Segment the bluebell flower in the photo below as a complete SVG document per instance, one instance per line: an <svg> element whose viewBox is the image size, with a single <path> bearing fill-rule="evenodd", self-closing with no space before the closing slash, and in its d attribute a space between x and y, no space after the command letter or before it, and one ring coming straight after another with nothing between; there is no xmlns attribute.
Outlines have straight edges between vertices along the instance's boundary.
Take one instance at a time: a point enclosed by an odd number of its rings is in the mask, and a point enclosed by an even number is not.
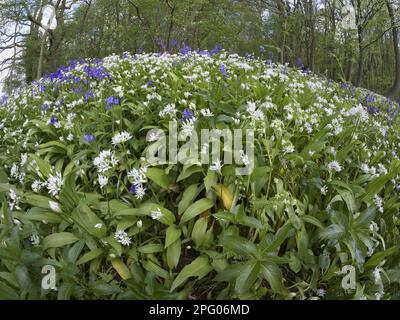
<svg viewBox="0 0 400 320"><path fill-rule="evenodd" d="M7 105L8 101L8 97L7 95L3 95L0 99L0 105L5 106Z"/></svg>
<svg viewBox="0 0 400 320"><path fill-rule="evenodd" d="M183 117L181 118L181 122L185 122L193 118L194 117L194 113L190 110L189 109L185 109L182 114L183 114Z"/></svg>
<svg viewBox="0 0 400 320"><path fill-rule="evenodd" d="M262 46L260 46L260 52L263 53L265 52L265 48Z"/></svg>
<svg viewBox="0 0 400 320"><path fill-rule="evenodd" d="M42 93L46 92L46 85L41 85L41 91Z"/></svg>
<svg viewBox="0 0 400 320"><path fill-rule="evenodd" d="M187 46L185 46L179 50L181 54L186 55L191 51L191 47Z"/></svg>
<svg viewBox="0 0 400 320"><path fill-rule="evenodd" d="M164 42L165 41L159 40L158 43L159 46L161 47L162 51L166 51L166 46Z"/></svg>
<svg viewBox="0 0 400 320"><path fill-rule="evenodd" d="M136 190L136 186L133 184L132 184L129 190L130 193L135 193Z"/></svg>
<svg viewBox="0 0 400 320"><path fill-rule="evenodd" d="M300 69L304 69L304 65L301 58L299 56L296 60L296 66Z"/></svg>
<svg viewBox="0 0 400 320"><path fill-rule="evenodd" d="M53 126L57 124L59 121L59 119L54 116L52 116L50 122Z"/></svg>
<svg viewBox="0 0 400 320"><path fill-rule="evenodd" d="M90 98L91 96L92 98L93 94L91 90L87 90L85 96L85 101L87 104Z"/></svg>
<svg viewBox="0 0 400 320"><path fill-rule="evenodd" d="M212 55L218 54L219 53L223 50L221 45L216 45L212 51L209 53Z"/></svg>
<svg viewBox="0 0 400 320"><path fill-rule="evenodd" d="M113 96L111 96L106 99L106 109L109 110L115 105L119 105L120 103L120 98Z"/></svg>
<svg viewBox="0 0 400 320"><path fill-rule="evenodd" d="M94 135L90 134L85 134L84 136L84 140L89 143L93 142L95 139Z"/></svg>
<svg viewBox="0 0 400 320"><path fill-rule="evenodd" d="M223 63L220 67L219 71L220 69L220 71L223 76L228 77L228 73L226 71L226 65L224 64Z"/></svg>

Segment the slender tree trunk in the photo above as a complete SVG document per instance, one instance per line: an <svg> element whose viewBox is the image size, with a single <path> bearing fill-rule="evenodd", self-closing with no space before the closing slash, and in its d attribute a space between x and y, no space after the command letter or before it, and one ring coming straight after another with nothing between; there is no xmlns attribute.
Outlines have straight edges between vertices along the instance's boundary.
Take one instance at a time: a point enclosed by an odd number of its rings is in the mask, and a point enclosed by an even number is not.
<svg viewBox="0 0 400 320"><path fill-rule="evenodd" d="M358 28L358 46L359 52L358 61L358 65L356 81L355 82L356 86L360 86L361 84L363 73L363 67L364 53L364 49L362 43L362 29L359 25Z"/></svg>
<svg viewBox="0 0 400 320"><path fill-rule="evenodd" d="M395 64L395 77L393 85L389 91L387 95L388 97L395 98L399 96L400 92L400 61L399 38L399 30L395 22L395 17L393 8L389 0L386 0L386 3L391 23L392 31L393 44Z"/></svg>
<svg viewBox="0 0 400 320"><path fill-rule="evenodd" d="M43 64L45 49L46 44L48 35L48 31L47 29L44 33L43 38L41 42L41 47L40 52L38 65L37 72L37 80L40 80L41 76L42 78L43 70Z"/></svg>

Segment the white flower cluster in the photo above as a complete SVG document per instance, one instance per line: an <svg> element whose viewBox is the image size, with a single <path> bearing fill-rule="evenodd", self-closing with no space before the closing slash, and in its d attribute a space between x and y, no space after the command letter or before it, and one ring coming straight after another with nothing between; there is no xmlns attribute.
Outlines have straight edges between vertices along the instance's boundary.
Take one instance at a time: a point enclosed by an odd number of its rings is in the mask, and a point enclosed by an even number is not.
<svg viewBox="0 0 400 320"><path fill-rule="evenodd" d="M145 183L147 183L147 175L146 177L147 171L147 167L145 167L138 169L134 168L128 172L128 178L132 180L133 188L133 192L135 193L135 197L139 200L141 200L145 195L146 189L144 186Z"/></svg>
<svg viewBox="0 0 400 320"><path fill-rule="evenodd" d="M128 235L125 231L121 230L117 230L114 236L117 241L124 246L130 246L132 242L131 238Z"/></svg>
<svg viewBox="0 0 400 320"><path fill-rule="evenodd" d="M117 145L122 144L132 139L132 137L128 132L124 131L123 132L116 134L112 139L112 143L113 145Z"/></svg>
<svg viewBox="0 0 400 320"><path fill-rule="evenodd" d="M53 197L58 195L61 191L64 183L64 181L60 172L56 172L56 174L54 175L50 174L47 182L46 186L49 192Z"/></svg>
<svg viewBox="0 0 400 320"><path fill-rule="evenodd" d="M113 151L109 150L105 150L100 152L99 156L95 158L93 163L99 173L104 173L113 168L119 163L119 161L116 157Z"/></svg>

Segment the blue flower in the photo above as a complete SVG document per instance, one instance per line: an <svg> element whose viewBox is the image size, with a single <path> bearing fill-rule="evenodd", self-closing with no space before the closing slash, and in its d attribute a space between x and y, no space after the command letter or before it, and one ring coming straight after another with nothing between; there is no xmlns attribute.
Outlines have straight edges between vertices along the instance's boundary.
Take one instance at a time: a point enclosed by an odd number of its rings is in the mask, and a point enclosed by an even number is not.
<svg viewBox="0 0 400 320"><path fill-rule="evenodd" d="M4 96L0 97L0 105L6 106L8 101L8 96L6 95L2 95Z"/></svg>
<svg viewBox="0 0 400 320"><path fill-rule="evenodd" d="M214 49L209 53L212 55L213 55L217 54L222 51L222 46L218 45L216 45Z"/></svg>
<svg viewBox="0 0 400 320"><path fill-rule="evenodd" d="M89 98L93 96L93 94L91 90L87 90L89 91L86 91L85 98L86 103L88 103L89 99Z"/></svg>
<svg viewBox="0 0 400 320"><path fill-rule="evenodd" d="M296 60L296 66L300 69L304 69L305 66L304 65L302 62L302 60L299 56Z"/></svg>
<svg viewBox="0 0 400 320"><path fill-rule="evenodd" d="M110 96L110 97L106 99L106 109L109 110L115 105L119 105L120 103L120 98L114 96Z"/></svg>
<svg viewBox="0 0 400 320"><path fill-rule="evenodd" d="M54 116L52 116L50 122L53 126L60 121L59 120L59 119Z"/></svg>
<svg viewBox="0 0 400 320"><path fill-rule="evenodd" d="M219 67L221 68L219 69L223 76L228 77L228 73L226 71L226 66L227 65L223 64Z"/></svg>
<svg viewBox="0 0 400 320"><path fill-rule="evenodd" d="M95 139L94 135L90 134L85 134L84 136L84 140L89 143L93 142Z"/></svg>
<svg viewBox="0 0 400 320"><path fill-rule="evenodd" d="M194 113L190 110L189 109L185 109L182 114L183 114L183 117L181 118L181 122L185 122L193 118L194 117Z"/></svg>
<svg viewBox="0 0 400 320"><path fill-rule="evenodd" d="M47 111L49 109L49 105L46 103L44 103L41 108L43 111Z"/></svg>
<svg viewBox="0 0 400 320"><path fill-rule="evenodd" d="M191 47L187 46L185 46L179 50L181 54L186 55L191 51Z"/></svg>

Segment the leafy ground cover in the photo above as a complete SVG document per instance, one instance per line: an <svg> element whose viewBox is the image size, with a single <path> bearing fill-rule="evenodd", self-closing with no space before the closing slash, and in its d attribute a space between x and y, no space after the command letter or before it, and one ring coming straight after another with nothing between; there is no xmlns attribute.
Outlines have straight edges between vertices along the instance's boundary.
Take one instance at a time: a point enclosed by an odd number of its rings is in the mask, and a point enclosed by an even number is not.
<svg viewBox="0 0 400 320"><path fill-rule="evenodd" d="M322 79L302 69L294 69L268 61L226 53L218 48L214 51L193 52L184 49L180 54L127 54L99 59L77 61L1 100L0 115L0 298L9 299L258 299L399 299L399 200L400 178L398 105L364 90ZM255 169L250 176L236 176L234 164L214 163L207 165L170 164L150 166L144 157L150 146L157 144L158 136L146 139L147 131L157 128L167 133L170 120L183 130L220 129L253 129L255 137ZM54 266L58 291L43 287L43 266ZM354 283L346 278L354 267ZM241 160L246 163L246 153Z"/></svg>

